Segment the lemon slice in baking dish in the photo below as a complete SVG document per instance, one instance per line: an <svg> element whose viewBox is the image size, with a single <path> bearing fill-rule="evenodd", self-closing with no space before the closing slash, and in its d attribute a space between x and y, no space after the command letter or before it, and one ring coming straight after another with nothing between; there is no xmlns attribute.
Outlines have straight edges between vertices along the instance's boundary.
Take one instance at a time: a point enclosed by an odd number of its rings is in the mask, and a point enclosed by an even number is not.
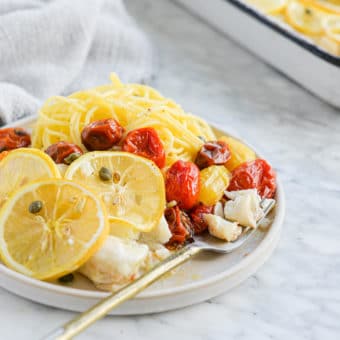
<svg viewBox="0 0 340 340"><path fill-rule="evenodd" d="M159 222L164 210L165 204L165 192L163 175L157 166L150 160L125 152L120 152L109 151L105 152L94 152L86 153L70 165L65 175L66 178L75 181L84 185L95 191L102 199L107 209L109 219L111 224L111 228L115 228L115 222L121 224L129 225L140 231L146 232L152 230Z"/></svg>
<svg viewBox="0 0 340 340"><path fill-rule="evenodd" d="M0 250L1 258L7 266L26 275L43 280L58 278L79 268L103 243L109 231L104 205L97 196L80 185L72 182L60 179L50 179L31 183L21 188L13 194L3 207L0 214Z"/></svg>
<svg viewBox="0 0 340 340"><path fill-rule="evenodd" d="M280 13L286 6L288 1L289 0L248 0L247 2L257 8L261 11L267 14L272 14L272 15Z"/></svg>
<svg viewBox="0 0 340 340"><path fill-rule="evenodd" d="M25 148L20 148L9 152L0 162L0 207L2 206L12 192L24 185L30 182L44 179L61 177L58 168L51 158L46 154L44 152L37 149Z"/></svg>
<svg viewBox="0 0 340 340"><path fill-rule="evenodd" d="M340 16L329 16L324 19L322 23L324 30L328 38L332 39L333 40L338 43L340 43Z"/></svg>
<svg viewBox="0 0 340 340"><path fill-rule="evenodd" d="M289 24L299 31L308 35L316 35L321 34L323 30L322 25L322 21L326 14L312 6L308 5L302 1L293 1L295 0L289 2L286 8L286 19Z"/></svg>

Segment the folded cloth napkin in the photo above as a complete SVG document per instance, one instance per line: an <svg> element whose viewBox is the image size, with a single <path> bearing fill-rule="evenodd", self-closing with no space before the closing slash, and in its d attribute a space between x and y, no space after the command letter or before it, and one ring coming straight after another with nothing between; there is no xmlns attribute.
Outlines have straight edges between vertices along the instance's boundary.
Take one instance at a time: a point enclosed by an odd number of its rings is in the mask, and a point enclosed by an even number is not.
<svg viewBox="0 0 340 340"><path fill-rule="evenodd" d="M59 94L64 95L80 89L106 83L110 72L114 71L125 81L144 82L152 75L153 58L151 45L144 34L138 28L127 12L121 0L93 0L89 1L79 0L1 0L0 5L0 125L23 117L27 115L36 113L43 100L50 96Z"/></svg>

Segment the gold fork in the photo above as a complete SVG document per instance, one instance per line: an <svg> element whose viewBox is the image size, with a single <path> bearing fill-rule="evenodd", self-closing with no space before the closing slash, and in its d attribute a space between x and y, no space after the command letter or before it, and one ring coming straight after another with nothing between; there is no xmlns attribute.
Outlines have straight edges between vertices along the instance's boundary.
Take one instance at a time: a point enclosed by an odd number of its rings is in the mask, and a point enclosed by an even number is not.
<svg viewBox="0 0 340 340"><path fill-rule="evenodd" d="M195 242L184 247L167 258L141 277L117 292L110 295L99 302L89 309L62 326L52 332L42 339L68 340L80 333L96 321L106 315L111 310L139 293L157 280L166 273L187 261L197 254L203 251L207 251L224 254L229 253L237 249L245 243L254 232L255 229L246 228L240 237L234 242L227 243L210 236L211 235L195 237ZM271 199L265 199L260 202L265 216L256 225L260 225L265 218L275 205L275 201Z"/></svg>

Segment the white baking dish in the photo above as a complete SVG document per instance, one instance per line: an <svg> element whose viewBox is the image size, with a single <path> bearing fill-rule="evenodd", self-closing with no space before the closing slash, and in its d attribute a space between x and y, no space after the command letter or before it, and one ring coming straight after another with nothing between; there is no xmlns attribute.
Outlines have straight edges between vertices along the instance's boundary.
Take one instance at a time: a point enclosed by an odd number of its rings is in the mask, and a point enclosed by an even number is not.
<svg viewBox="0 0 340 340"><path fill-rule="evenodd" d="M245 2L238 0L175 0L221 31L237 41L248 49L319 97L331 104L340 108L340 58L330 54L277 19L262 14Z"/></svg>

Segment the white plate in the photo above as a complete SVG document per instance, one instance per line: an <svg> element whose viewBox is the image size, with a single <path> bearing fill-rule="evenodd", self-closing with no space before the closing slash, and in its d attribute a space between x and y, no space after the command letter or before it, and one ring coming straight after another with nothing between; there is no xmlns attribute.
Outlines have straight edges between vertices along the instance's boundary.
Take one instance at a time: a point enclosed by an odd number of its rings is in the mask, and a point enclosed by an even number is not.
<svg viewBox="0 0 340 340"><path fill-rule="evenodd" d="M159 281L133 299L125 303L110 313L114 315L127 315L152 313L165 311L183 307L207 300L231 289L255 273L258 269L272 253L279 239L285 210L284 193L279 180L276 197L277 205L273 214L274 219L270 228L265 232L257 231L250 241L239 250L231 254L225 255L202 254L178 269L174 274ZM44 282L27 277L8 268L0 263L0 286L15 294L46 305L74 311L83 311L91 306L100 299L105 297L107 293L99 291L86 279L80 275L76 275L74 283L70 286ZM12 126L30 127L34 121L34 117L15 122Z"/></svg>

